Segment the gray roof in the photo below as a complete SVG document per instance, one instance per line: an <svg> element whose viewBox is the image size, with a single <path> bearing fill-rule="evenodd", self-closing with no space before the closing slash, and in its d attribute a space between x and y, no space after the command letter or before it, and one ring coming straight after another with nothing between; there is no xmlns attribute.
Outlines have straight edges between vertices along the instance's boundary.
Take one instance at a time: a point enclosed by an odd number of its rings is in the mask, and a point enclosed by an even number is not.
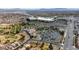
<svg viewBox="0 0 79 59"><path fill-rule="evenodd" d="M57 32L45 32L47 33L43 33L41 36L42 40L44 41L48 41L59 42L60 34Z"/></svg>

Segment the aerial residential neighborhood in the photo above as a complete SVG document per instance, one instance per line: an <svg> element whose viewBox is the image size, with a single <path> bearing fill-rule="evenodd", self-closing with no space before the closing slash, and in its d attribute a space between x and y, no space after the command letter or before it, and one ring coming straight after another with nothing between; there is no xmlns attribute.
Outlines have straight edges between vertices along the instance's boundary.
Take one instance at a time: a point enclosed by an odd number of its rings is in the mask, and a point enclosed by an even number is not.
<svg viewBox="0 0 79 59"><path fill-rule="evenodd" d="M72 11L68 9L61 12L56 9L56 11L53 11L55 9L51 9L52 11L49 11L49 8L48 11L44 11L45 9L41 12L42 11L38 10L37 11L39 12L35 12L36 10L30 11L26 10L22 10L18 9L16 12L16 9L11 10L9 9L8 8L7 12L5 8L4 11L1 11L0 16L0 50L78 50L79 48L79 29L78 31L79 27L79 16L78 12L79 10L76 11L72 10ZM67 12L64 12L65 11Z"/></svg>

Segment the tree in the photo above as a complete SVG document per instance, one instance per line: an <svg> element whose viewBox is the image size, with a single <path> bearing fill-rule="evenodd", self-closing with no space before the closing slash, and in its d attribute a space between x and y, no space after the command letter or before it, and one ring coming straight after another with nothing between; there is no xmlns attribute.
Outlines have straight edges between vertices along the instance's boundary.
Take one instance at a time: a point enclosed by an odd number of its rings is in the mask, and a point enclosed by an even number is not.
<svg viewBox="0 0 79 59"><path fill-rule="evenodd" d="M53 50L53 47L51 43L50 42L49 49L52 50Z"/></svg>

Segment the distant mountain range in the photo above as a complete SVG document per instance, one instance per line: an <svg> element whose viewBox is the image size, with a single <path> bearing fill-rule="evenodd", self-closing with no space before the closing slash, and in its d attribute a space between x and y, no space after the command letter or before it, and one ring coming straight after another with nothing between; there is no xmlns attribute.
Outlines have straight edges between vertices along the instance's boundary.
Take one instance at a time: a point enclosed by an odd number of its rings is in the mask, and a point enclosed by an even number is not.
<svg viewBox="0 0 79 59"><path fill-rule="evenodd" d="M79 8L52 8L48 9L41 9L39 10L46 11L79 11Z"/></svg>
<svg viewBox="0 0 79 59"><path fill-rule="evenodd" d="M7 11L5 12L12 11L79 11L79 8L46 8L34 9L23 9L17 8L13 8L11 9L0 9L0 12L4 12Z"/></svg>
<svg viewBox="0 0 79 59"><path fill-rule="evenodd" d="M76 13L74 12L79 13L79 8L46 8L34 9L22 9L18 8L14 8L12 9L0 9L0 13L3 12L17 12L30 13L30 12L33 13L37 13L35 12L39 13L40 11L40 13L45 12L51 13L51 12L55 13L59 12L58 13L60 12L63 13L67 13L65 12L70 13Z"/></svg>

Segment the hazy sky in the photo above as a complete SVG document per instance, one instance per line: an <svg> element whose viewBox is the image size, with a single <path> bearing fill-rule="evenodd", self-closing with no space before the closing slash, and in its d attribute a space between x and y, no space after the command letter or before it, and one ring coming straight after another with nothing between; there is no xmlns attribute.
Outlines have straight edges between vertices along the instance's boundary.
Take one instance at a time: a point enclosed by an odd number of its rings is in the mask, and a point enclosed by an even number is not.
<svg viewBox="0 0 79 59"><path fill-rule="evenodd" d="M79 1L77 0L0 0L0 8L79 8Z"/></svg>

